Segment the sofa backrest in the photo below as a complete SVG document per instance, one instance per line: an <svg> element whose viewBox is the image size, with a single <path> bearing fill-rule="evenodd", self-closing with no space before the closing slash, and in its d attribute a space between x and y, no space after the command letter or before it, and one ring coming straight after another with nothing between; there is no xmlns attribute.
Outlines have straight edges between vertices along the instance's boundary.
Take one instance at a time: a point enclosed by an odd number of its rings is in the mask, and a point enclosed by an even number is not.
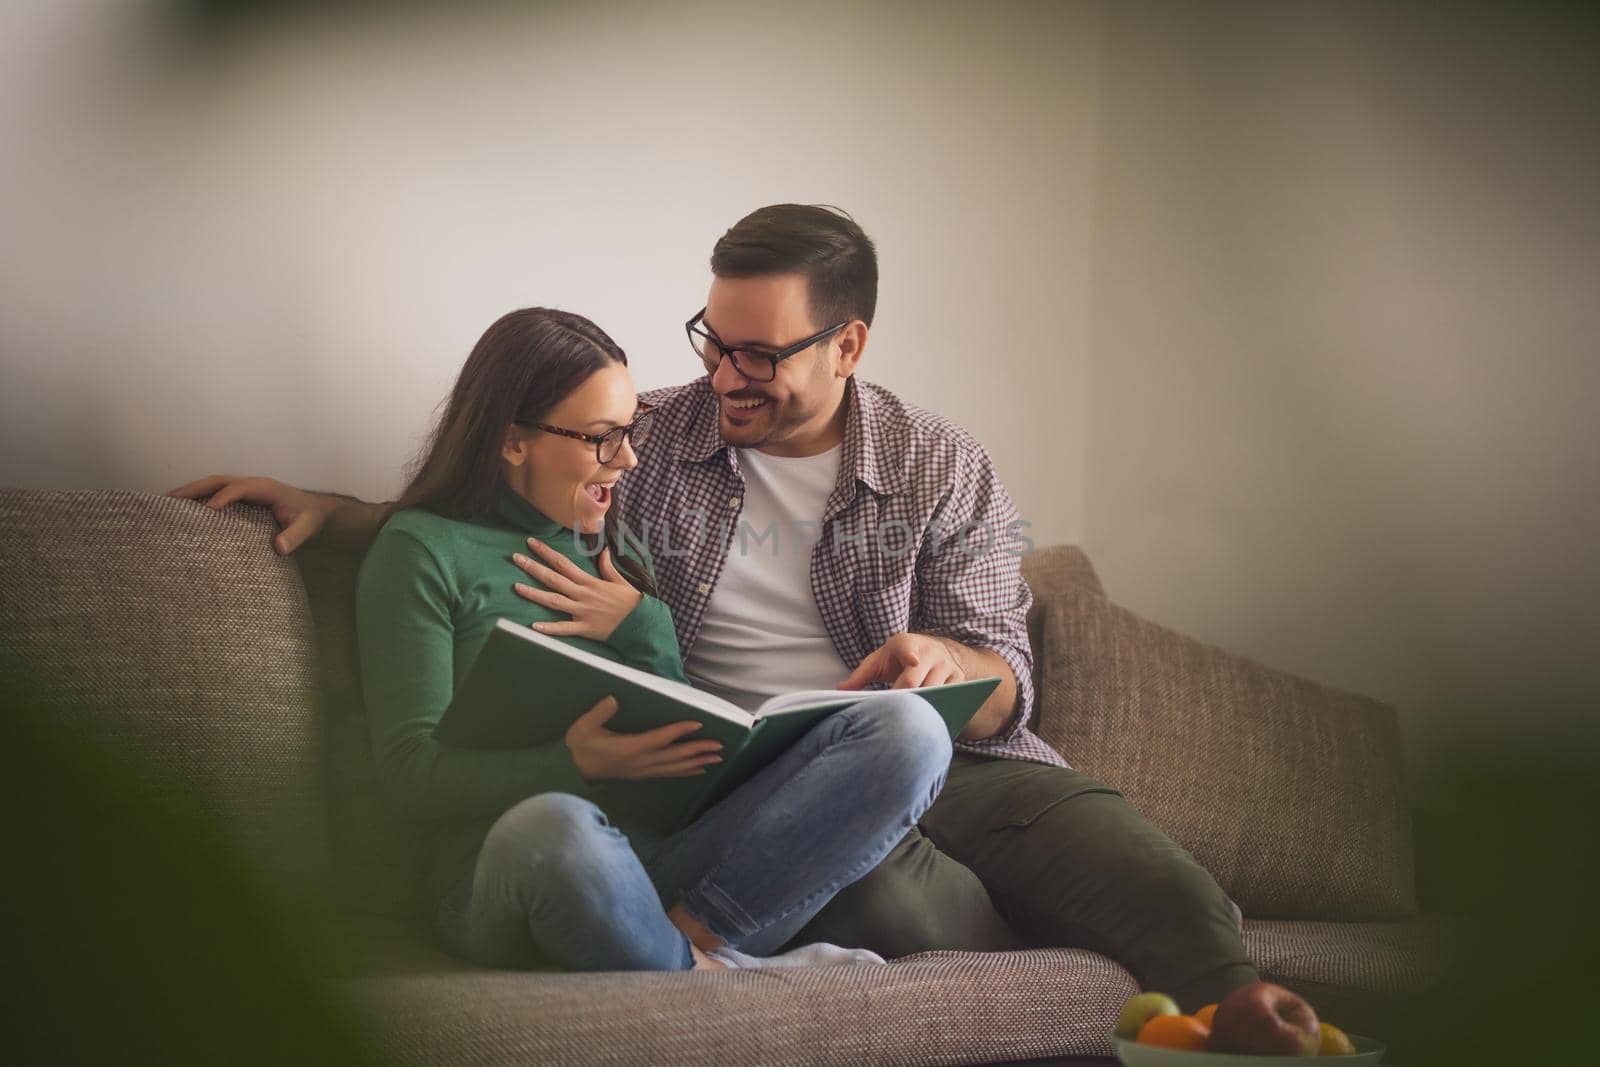
<svg viewBox="0 0 1600 1067"><path fill-rule="evenodd" d="M1036 596L1029 618L1038 702L1037 732L1076 767L1117 788L1150 820L1196 857L1251 918L1406 919L1416 912L1411 834L1396 712L1386 704L1275 670L1162 627L1109 601L1077 549L1051 547L1024 557L1023 568Z"/></svg>
<svg viewBox="0 0 1600 1067"><path fill-rule="evenodd" d="M1102 582L1087 556L1078 546L1056 545L1035 550L1024 555L1021 562L1022 575L1029 585L1033 600L1026 620L1034 661L1033 677L1036 699L1032 730L1049 742L1055 731L1059 701L1045 701L1045 622L1055 601L1075 591L1094 597L1104 597Z"/></svg>
<svg viewBox="0 0 1600 1067"><path fill-rule="evenodd" d="M201 800L245 849L292 887L340 886L345 904L378 913L410 914L421 908L417 834L390 814L376 782L362 704L352 608L359 556L315 549L284 560L269 547L276 524L260 509L236 506L217 513L199 504L146 494L0 490L0 531L9 561L0 571L0 688L31 714L102 744L147 771L152 790L177 790ZM1082 551L1057 545L1028 554L1022 568L1036 598L1029 619L1039 700L1035 729L1075 765L1113 785L1213 873L1249 916L1344 919L1401 918L1415 912L1409 833L1393 708L1278 672L1148 623L1108 600Z"/></svg>
<svg viewBox="0 0 1600 1067"><path fill-rule="evenodd" d="M7 563L0 571L0 683L9 713L48 724L53 733L92 744L132 768L153 798L200 802L255 864L289 893L311 900L325 892L328 876L322 745L314 688L316 655L305 595L292 562L275 556L269 544L276 527L268 513L251 507L215 512L197 503L128 492L63 492L0 489L0 539Z"/></svg>

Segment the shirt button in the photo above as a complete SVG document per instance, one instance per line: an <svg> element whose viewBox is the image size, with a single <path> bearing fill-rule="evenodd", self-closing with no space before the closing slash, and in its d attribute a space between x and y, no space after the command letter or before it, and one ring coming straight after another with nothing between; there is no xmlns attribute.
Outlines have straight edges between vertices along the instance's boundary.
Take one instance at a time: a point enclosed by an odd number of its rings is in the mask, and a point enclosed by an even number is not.
<svg viewBox="0 0 1600 1067"><path fill-rule="evenodd" d="M740 503L740 499L737 495L729 499L728 505L730 509L735 509L739 507Z"/></svg>
<svg viewBox="0 0 1600 1067"><path fill-rule="evenodd" d="M705 594L709 592L710 588L709 583L702 582L698 584L697 589L700 594Z"/></svg>

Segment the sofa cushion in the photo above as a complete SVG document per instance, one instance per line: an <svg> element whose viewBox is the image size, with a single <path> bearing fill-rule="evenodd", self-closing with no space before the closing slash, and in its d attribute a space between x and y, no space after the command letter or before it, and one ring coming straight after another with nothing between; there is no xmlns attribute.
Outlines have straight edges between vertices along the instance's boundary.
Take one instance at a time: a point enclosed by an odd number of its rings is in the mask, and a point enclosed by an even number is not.
<svg viewBox="0 0 1600 1067"><path fill-rule="evenodd" d="M1130 974L1107 958L1081 949L997 953L929 952L887 965L723 972L539 974L505 971L415 973L347 982L344 987L382 1042L387 1061L399 1064L682 1063L712 1058L721 1063L887 1065L1024 1061L1059 1055L1110 1055L1109 1033L1121 1004L1138 989Z"/></svg>
<svg viewBox="0 0 1600 1067"><path fill-rule="evenodd" d="M1406 918L1415 914L1413 863L1395 712L1378 702L1279 672L1151 623L1082 585L1060 584L1040 607L1036 653L1041 708L1040 734L1074 765L1121 790L1133 804L1206 867L1248 916L1349 920Z"/></svg>
<svg viewBox="0 0 1600 1067"><path fill-rule="evenodd" d="M1244 942L1263 979L1283 985L1306 997L1322 1019L1348 1031L1389 1042L1394 1059L1409 1062L1421 1053L1406 1044L1431 1037L1419 1029L1419 1021L1426 1018L1425 1004L1438 993L1454 953L1448 927L1435 917L1400 923L1353 923L1276 921L1244 922Z"/></svg>
<svg viewBox="0 0 1600 1067"><path fill-rule="evenodd" d="M1309 921L1245 921L1244 939L1248 953L1264 976L1287 985L1335 988L1385 995L1404 995L1422 992L1438 981L1447 946L1445 925L1435 917L1395 923L1360 923Z"/></svg>
<svg viewBox="0 0 1600 1067"><path fill-rule="evenodd" d="M0 542L6 545L7 564L0 572L0 687L24 715L46 716L57 729L112 753L138 771L151 798L197 799L254 861L276 874L290 891L320 895L326 884L325 806L312 684L315 654L304 592L293 565L269 547L277 526L261 508L234 508L218 513L192 502L128 492L65 492L0 489Z"/></svg>
<svg viewBox="0 0 1600 1067"><path fill-rule="evenodd" d="M396 1062L463 1062L481 1064L552 1062L658 1063L687 1061L708 1047L734 1062L892 1064L1020 1061L1052 1056L1109 1056L1108 1034L1122 1003L1137 987L1128 972L1104 956L1072 948L995 953L931 952L903 958L886 967L853 967L759 972L559 974L483 970L441 954L422 925L369 918L350 930L367 976L344 986ZM1331 1022L1382 1039L1404 1027L1407 999L1424 992L1439 976L1439 928L1427 923L1375 924L1246 921L1244 943L1265 977L1303 992Z"/></svg>

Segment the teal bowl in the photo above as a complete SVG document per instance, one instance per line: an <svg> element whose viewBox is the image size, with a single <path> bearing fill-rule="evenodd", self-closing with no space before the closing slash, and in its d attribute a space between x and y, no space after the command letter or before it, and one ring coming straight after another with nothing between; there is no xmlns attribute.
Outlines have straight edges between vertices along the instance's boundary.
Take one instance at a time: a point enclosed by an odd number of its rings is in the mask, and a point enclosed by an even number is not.
<svg viewBox="0 0 1600 1067"><path fill-rule="evenodd" d="M1347 1034L1357 1051L1353 1054L1334 1056L1271 1056L1214 1052L1177 1050L1114 1037L1112 1041L1118 1060L1126 1067L1278 1067L1282 1065L1338 1065L1379 1064L1386 1049L1384 1045L1372 1039L1353 1034Z"/></svg>

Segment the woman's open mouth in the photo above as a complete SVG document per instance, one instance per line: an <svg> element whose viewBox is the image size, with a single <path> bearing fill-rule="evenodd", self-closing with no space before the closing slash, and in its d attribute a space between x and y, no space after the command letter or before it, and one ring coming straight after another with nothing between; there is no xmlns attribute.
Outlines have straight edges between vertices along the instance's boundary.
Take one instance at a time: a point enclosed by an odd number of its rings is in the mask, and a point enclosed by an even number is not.
<svg viewBox="0 0 1600 1067"><path fill-rule="evenodd" d="M585 485L585 493L603 509L609 506L611 499L614 482L601 484L597 483Z"/></svg>

